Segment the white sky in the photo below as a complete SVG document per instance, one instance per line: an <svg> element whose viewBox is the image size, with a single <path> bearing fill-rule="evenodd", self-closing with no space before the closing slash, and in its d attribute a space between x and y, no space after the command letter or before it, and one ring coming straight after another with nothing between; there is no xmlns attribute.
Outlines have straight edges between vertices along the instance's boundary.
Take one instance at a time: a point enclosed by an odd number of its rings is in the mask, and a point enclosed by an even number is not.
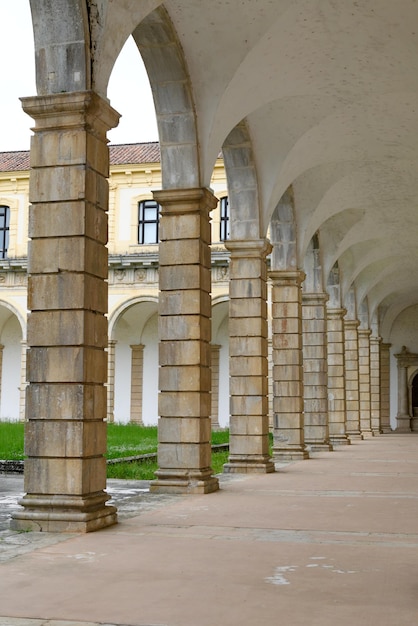
<svg viewBox="0 0 418 626"><path fill-rule="evenodd" d="M1 97L0 102L0 151L27 150L30 146L31 127L33 120L23 112L19 97L36 95L34 59L34 49L29 0L0 0L1 49L0 70ZM118 127L107 134L111 143L129 143L153 141L158 140L158 136L153 103L148 80L141 58L131 37L119 56L110 79L108 93L111 104L122 116Z"/></svg>

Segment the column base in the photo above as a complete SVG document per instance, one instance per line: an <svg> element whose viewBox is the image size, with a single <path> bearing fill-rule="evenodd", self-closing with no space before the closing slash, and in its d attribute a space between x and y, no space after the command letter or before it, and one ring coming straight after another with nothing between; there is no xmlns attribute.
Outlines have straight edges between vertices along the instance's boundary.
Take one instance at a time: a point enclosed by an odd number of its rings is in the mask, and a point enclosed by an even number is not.
<svg viewBox="0 0 418 626"><path fill-rule="evenodd" d="M391 427L389 426L383 426L381 430L381 433L384 434L391 434L393 431Z"/></svg>
<svg viewBox="0 0 418 626"><path fill-rule="evenodd" d="M223 473L257 473L262 474L275 472L275 467L274 463L269 456L250 457L240 456L230 456L228 463L224 464L223 469Z"/></svg>
<svg viewBox="0 0 418 626"><path fill-rule="evenodd" d="M369 439L373 437L374 437L374 435L373 431L369 430L364 430L361 432L363 440L364 439Z"/></svg>
<svg viewBox="0 0 418 626"><path fill-rule="evenodd" d="M155 472L157 478L150 482L150 492L162 494L205 494L214 492L219 489L219 482L217 478L213 476L212 469L209 468L205 471L196 471L173 469L160 469Z"/></svg>
<svg viewBox="0 0 418 626"><path fill-rule="evenodd" d="M18 503L24 507L24 511L16 511L12 516L10 526L11 530L23 531L83 533L95 531L113 525L117 523L117 508L104 503L111 498L104 492L85 497L79 496L54 495L50 496L26 494Z"/></svg>
<svg viewBox="0 0 418 626"><path fill-rule="evenodd" d="M397 426L395 430L396 433L410 433L411 431L411 420L410 416L397 416L396 418L397 422Z"/></svg>
<svg viewBox="0 0 418 626"><path fill-rule="evenodd" d="M362 434L358 431L358 432L347 433L347 435L350 441L359 440L363 440L363 438Z"/></svg>
<svg viewBox="0 0 418 626"><path fill-rule="evenodd" d="M323 442L305 442L307 448L309 452L316 452L333 451L333 447L331 443Z"/></svg>
<svg viewBox="0 0 418 626"><path fill-rule="evenodd" d="M285 448L273 447L272 454L273 458L273 462L306 460L309 459L309 454L306 449L296 448L292 449L288 447Z"/></svg>
<svg viewBox="0 0 418 626"><path fill-rule="evenodd" d="M341 435L341 436L330 437L330 442L332 446L339 446L350 445L351 443L350 439L346 436Z"/></svg>
<svg viewBox="0 0 418 626"><path fill-rule="evenodd" d="M414 432L418 432L418 417L413 417L411 420L411 431Z"/></svg>

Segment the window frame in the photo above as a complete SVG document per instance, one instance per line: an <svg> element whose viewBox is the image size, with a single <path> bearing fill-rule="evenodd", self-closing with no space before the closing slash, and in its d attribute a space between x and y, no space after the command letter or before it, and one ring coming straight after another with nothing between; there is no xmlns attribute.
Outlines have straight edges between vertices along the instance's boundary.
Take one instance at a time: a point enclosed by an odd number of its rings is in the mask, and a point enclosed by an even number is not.
<svg viewBox="0 0 418 626"><path fill-rule="evenodd" d="M138 200L137 241L138 245L154 245L159 243L159 236L160 206L154 199L144 199L139 201ZM149 225L154 225L154 233L153 241L146 241L146 230ZM147 219L144 211L152 209L156 212L152 219Z"/></svg>

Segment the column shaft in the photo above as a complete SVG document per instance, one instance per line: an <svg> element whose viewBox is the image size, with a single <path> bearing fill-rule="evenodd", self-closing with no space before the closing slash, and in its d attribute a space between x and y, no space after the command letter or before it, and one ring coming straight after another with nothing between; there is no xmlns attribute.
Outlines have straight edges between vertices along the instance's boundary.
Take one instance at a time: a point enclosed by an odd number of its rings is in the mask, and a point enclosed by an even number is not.
<svg viewBox="0 0 418 626"><path fill-rule="evenodd" d="M159 306L160 365L159 374L159 438L157 479L151 483L150 491L162 493L208 493L218 489L218 480L212 475L211 454L210 391L211 387L210 364L211 317L210 232L209 211L216 206L216 200L210 191L199 189L166 190L154 192L154 198L162 207L160 227L159 270L160 301Z"/></svg>
<svg viewBox="0 0 418 626"><path fill-rule="evenodd" d="M269 449L268 402L267 319L267 274L266 257L272 246L265 240L254 241L227 241L226 246L230 253L230 314L229 324L230 346L230 452L229 461L224 467L224 472L255 472L264 473L274 471L274 465L270 458Z"/></svg>
<svg viewBox="0 0 418 626"><path fill-rule="evenodd" d="M329 438L327 386L326 307L327 294L321 293L303 293L302 298L303 359L304 379L304 417L305 443L309 451L333 450Z"/></svg>
<svg viewBox="0 0 418 626"><path fill-rule="evenodd" d="M381 337L371 336L370 339L370 385L371 407L371 428L374 435L380 434L382 432L381 425L381 410L380 387L380 349Z"/></svg>
<svg viewBox="0 0 418 626"><path fill-rule="evenodd" d="M398 362L398 404L397 425L396 432L411 432L411 419L408 408L408 369L407 364Z"/></svg>
<svg viewBox="0 0 418 626"><path fill-rule="evenodd" d="M387 343L380 343L380 391L381 413L381 430L383 434L392 432L390 421L390 348L391 344Z"/></svg>
<svg viewBox="0 0 418 626"><path fill-rule="evenodd" d="M370 337L371 333L370 329L358 329L359 361L359 392L360 414L360 428L363 438L367 438L373 436L373 432L371 426L371 399L370 376Z"/></svg>
<svg viewBox="0 0 418 626"><path fill-rule="evenodd" d="M362 439L360 428L360 413L359 390L358 340L358 330L359 320L344 319L344 330L345 370L346 415L346 433L351 440L356 439Z"/></svg>
<svg viewBox="0 0 418 626"><path fill-rule="evenodd" d="M273 448L273 457L276 461L306 459L310 456L305 448L304 435L303 388L302 316L302 291L301 286L306 274L302 272L271 271L269 275L272 281L272 312L273 372L273 435L274 439Z"/></svg>
<svg viewBox="0 0 418 626"><path fill-rule="evenodd" d="M143 357L144 345L140 344L130 345L131 351L131 375L130 418L130 422L137 424L143 424L142 414L143 404Z"/></svg>
<svg viewBox="0 0 418 626"><path fill-rule="evenodd" d="M27 342L23 340L21 342L21 369L20 382L19 405L19 418L21 422L25 420L25 408L26 403L25 400L26 396L27 378L26 373L27 351ZM1 384L1 376L2 366L0 363L0 386ZM3 348L1 345L1 350Z"/></svg>
<svg viewBox="0 0 418 626"><path fill-rule="evenodd" d="M25 439L25 495L20 502L24 509L15 513L12 528L51 531L90 531L116 523L116 508L105 504L109 497L104 490L106 483L106 418L107 336L107 223L109 156L106 131L117 124L119 115L94 92L78 92L23 99L23 108L37 121L31 145L31 160L28 271L28 306L31 311L28 321L27 388L27 419Z"/></svg>
<svg viewBox="0 0 418 626"><path fill-rule="evenodd" d="M346 433L345 423L346 415L345 380L344 337L344 327L343 318L347 310L339 308L335 309L327 308L327 353L328 375L328 400L329 434L330 440L333 445L346 445L350 443Z"/></svg>

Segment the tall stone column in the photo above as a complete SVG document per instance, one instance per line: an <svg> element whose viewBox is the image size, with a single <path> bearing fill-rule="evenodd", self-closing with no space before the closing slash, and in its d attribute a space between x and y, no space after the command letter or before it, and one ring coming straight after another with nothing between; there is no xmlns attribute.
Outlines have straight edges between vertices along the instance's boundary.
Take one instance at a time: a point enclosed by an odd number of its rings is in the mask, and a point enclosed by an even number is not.
<svg viewBox="0 0 418 626"><path fill-rule="evenodd" d="M382 340L379 336L372 335L370 338L370 385L371 407L371 428L374 435L378 435L382 432L381 427L381 409L380 386L380 344Z"/></svg>
<svg viewBox="0 0 418 626"><path fill-rule="evenodd" d="M328 376L328 400L329 434L331 445L346 445L350 443L346 433L345 423L346 415L345 382L344 336L344 327L343 318L347 310L340 308L327 308L327 354Z"/></svg>
<svg viewBox="0 0 418 626"><path fill-rule="evenodd" d="M267 274L266 257L272 247L265 239L249 241L225 241L226 248L230 251L230 307L229 311L230 359L230 452L229 461L224 467L224 472L255 473L266 473L274 471L274 465L270 458L269 449L268 409L267 312Z"/></svg>
<svg viewBox="0 0 418 626"><path fill-rule="evenodd" d="M316 451L333 450L329 438L327 378L327 353L326 302L329 296L324 293L302 293L302 302L303 358L304 382L304 421L305 443L309 450Z"/></svg>
<svg viewBox="0 0 418 626"><path fill-rule="evenodd" d="M409 412L408 393L408 381L409 351L404 345L402 351L394 356L397 358L398 370L398 412L396 417L397 421L397 425L396 432L401 433L406 433L411 432L411 416Z"/></svg>
<svg viewBox="0 0 418 626"><path fill-rule="evenodd" d="M161 493L208 493L218 489L218 480L212 475L211 454L210 390L211 386L210 366L211 352L211 279L210 230L209 213L218 203L209 190L201 188L191 189L166 190L154 192L154 198L161 206L159 261L159 281L160 291L159 312L160 358L159 381L159 438L157 479L150 484L151 491Z"/></svg>
<svg viewBox="0 0 418 626"><path fill-rule="evenodd" d="M142 416L143 398L143 357L144 345L140 344L135 344L130 346L131 350L131 374L130 419L130 423L143 424Z"/></svg>
<svg viewBox="0 0 418 626"><path fill-rule="evenodd" d="M391 343L380 343L380 380L381 424L381 433L386 434L392 432L390 421L390 351Z"/></svg>
<svg viewBox="0 0 418 626"><path fill-rule="evenodd" d="M305 447L304 436L303 387L302 319L302 285L305 275L303 271L271 271L269 275L272 282L272 312L273 370L273 412L274 416L273 429L273 458L278 461L308 459L309 455Z"/></svg>
<svg viewBox="0 0 418 626"><path fill-rule="evenodd" d="M344 327L345 369L345 382L346 404L346 432L350 440L358 439L362 439L360 428L360 405L359 394L358 331L359 321L351 319L344 319Z"/></svg>
<svg viewBox="0 0 418 626"><path fill-rule="evenodd" d="M213 431L219 429L219 376L220 354L220 350L221 346L213 344L211 346L211 378L212 382L211 389L211 427Z"/></svg>
<svg viewBox="0 0 418 626"><path fill-rule="evenodd" d="M24 509L13 514L12 529L44 531L92 531L116 523L116 508L105 504L109 497L104 490L106 485L106 432L107 322L107 222L109 159L106 131L117 125L119 116L106 101L93 92L76 92L22 99L24 110L36 120L31 146L31 160L28 269L28 340L27 369L28 374L25 479L24 488L27 493L20 502Z"/></svg>
<svg viewBox="0 0 418 626"><path fill-rule="evenodd" d="M115 340L109 340L107 352L108 352L108 366L107 389L107 419L108 423L114 423L114 412L115 390L115 348L117 341Z"/></svg>
<svg viewBox="0 0 418 626"><path fill-rule="evenodd" d="M371 425L371 405L370 382L370 341L371 329L359 328L358 333L359 361L359 394L360 416L360 428L363 438L368 438L373 436Z"/></svg>
<svg viewBox="0 0 418 626"><path fill-rule="evenodd" d="M21 342L21 367L20 378L19 401L19 417L20 421L25 421L26 400L25 402L26 394L26 390L27 384L26 377L27 347L27 343L24 339ZM0 366L0 386L1 384L2 360ZM0 346L1 356L1 360L2 356L3 346Z"/></svg>

